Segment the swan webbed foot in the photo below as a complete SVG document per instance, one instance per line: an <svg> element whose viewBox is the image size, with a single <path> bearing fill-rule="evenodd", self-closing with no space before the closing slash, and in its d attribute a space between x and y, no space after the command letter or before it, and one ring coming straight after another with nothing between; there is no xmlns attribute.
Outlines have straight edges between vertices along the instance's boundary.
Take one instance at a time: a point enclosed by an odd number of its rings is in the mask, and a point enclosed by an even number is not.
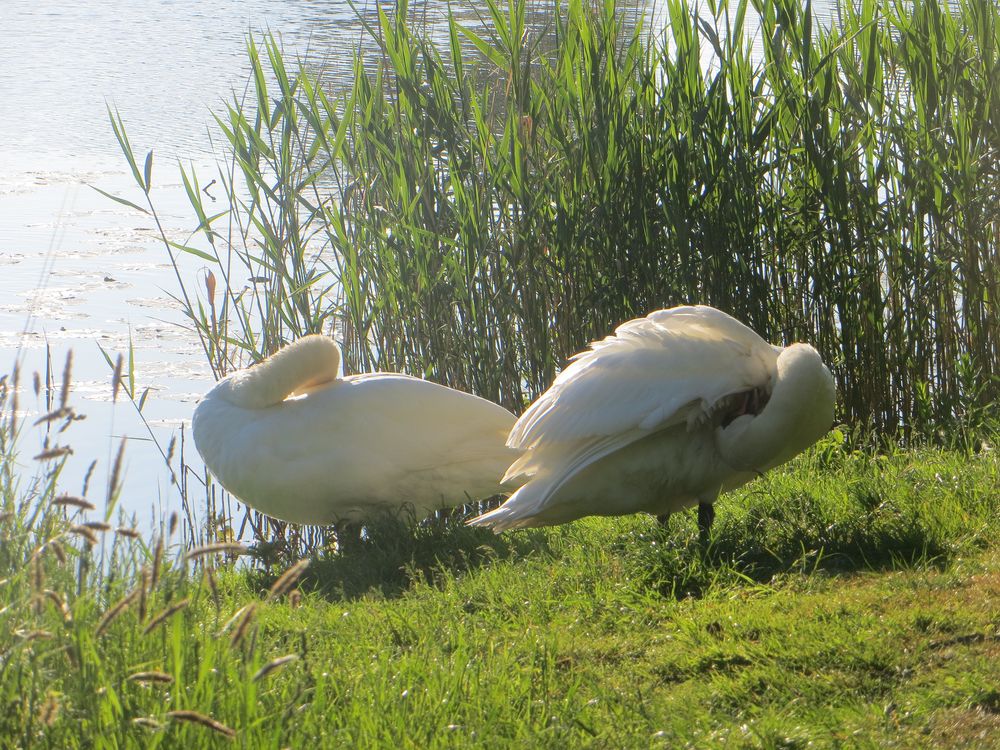
<svg viewBox="0 0 1000 750"><path fill-rule="evenodd" d="M703 549L707 549L709 542L711 529L715 516L714 504L709 502L700 502L698 506L698 517L699 539L700 544Z"/></svg>

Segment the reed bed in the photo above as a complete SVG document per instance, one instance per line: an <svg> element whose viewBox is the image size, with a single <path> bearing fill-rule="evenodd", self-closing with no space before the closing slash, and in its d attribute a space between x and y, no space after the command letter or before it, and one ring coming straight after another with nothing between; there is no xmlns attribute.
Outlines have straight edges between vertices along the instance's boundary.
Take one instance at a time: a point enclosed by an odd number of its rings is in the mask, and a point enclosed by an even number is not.
<svg viewBox="0 0 1000 750"><path fill-rule="evenodd" d="M773 342L812 341L835 368L841 417L859 435L972 442L1000 394L1000 146L995 82L1000 79L1000 9L990 0L902 4L881 0L846 3L835 24L825 24L794 0L709 2L697 16L685 0L662 2L670 23L655 34L606 3L529 4L519 0L506 6L488 1L486 24L473 30L452 19L435 41L412 20L406 2L368 28L381 54L358 62L353 82L342 85L303 65L290 69L274 38L249 42L252 88L217 117L227 151L219 173L229 204L214 213L205 205L193 170L183 174L199 225L187 242L167 241L173 258L192 253L207 266L199 282L177 270L183 301L217 375L258 360L288 340L309 332L332 332L343 342L346 370L396 369L469 390L517 410L548 385L569 356L628 318L677 303L709 303L733 313ZM151 156L141 166L117 117L115 129L152 210ZM764 43L762 57L752 52L752 33Z"/></svg>

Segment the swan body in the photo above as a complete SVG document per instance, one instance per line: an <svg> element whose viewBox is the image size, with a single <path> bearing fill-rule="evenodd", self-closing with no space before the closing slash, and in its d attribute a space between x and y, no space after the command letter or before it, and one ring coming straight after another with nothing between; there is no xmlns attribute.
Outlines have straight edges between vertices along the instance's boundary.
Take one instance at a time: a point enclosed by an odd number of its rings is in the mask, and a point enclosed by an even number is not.
<svg viewBox="0 0 1000 750"><path fill-rule="evenodd" d="M365 520L384 512L409 512L418 520L438 509L500 493L499 478L519 453L503 444L516 419L509 411L485 399L406 375L378 373L339 377L340 349L331 338L315 335L301 338L258 365L221 380L205 396L194 411L192 427L196 447L214 476L228 491L256 510L286 521L315 524Z"/></svg>
<svg viewBox="0 0 1000 750"><path fill-rule="evenodd" d="M518 420L508 438L507 446L522 453L504 475L504 482L520 486L501 507L471 520L470 524L490 526L496 531L563 523L588 515L619 515L643 511L664 516L699 503L699 522L706 534L719 493L737 488L767 470L789 460L828 432L834 420L835 390L833 377L812 346L797 343L785 348L771 346L747 326L708 305L657 310L649 316L624 323L613 334L580 353Z"/></svg>

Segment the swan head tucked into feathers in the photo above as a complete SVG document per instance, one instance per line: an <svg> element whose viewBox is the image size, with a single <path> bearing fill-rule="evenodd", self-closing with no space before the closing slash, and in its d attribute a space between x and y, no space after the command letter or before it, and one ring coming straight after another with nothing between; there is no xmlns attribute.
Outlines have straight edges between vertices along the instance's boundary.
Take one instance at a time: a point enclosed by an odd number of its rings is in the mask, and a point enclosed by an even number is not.
<svg viewBox="0 0 1000 750"><path fill-rule="evenodd" d="M758 414L743 414L726 426L717 429L716 440L719 452L728 465L739 470L762 472L786 462L824 435L833 424L836 396L834 378L815 349L808 344L796 343L782 350L777 359L773 389L766 404Z"/></svg>
<svg viewBox="0 0 1000 750"><path fill-rule="evenodd" d="M299 339L253 367L238 372L219 382L207 396L223 398L234 405L249 409L261 409L278 404L290 396L304 393L316 388L328 385L338 379L341 356L339 347L333 339L322 335L310 335Z"/></svg>

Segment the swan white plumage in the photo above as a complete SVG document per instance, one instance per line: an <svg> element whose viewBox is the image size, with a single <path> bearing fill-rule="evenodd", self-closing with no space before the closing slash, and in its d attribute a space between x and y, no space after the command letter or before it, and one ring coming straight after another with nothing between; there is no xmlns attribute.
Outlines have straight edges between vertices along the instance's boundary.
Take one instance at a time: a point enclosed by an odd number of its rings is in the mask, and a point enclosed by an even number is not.
<svg viewBox="0 0 1000 750"><path fill-rule="evenodd" d="M563 523L588 515L619 515L645 511L662 517L698 503L703 537L711 524L718 494L739 487L765 471L791 459L826 433L834 423L835 381L813 347L798 343L785 348L771 346L743 323L709 306L688 306L661 310L620 325L615 333L580 353L516 422L506 445L523 453L507 470L503 482L520 486L503 505L468 522L491 527L496 531Z"/></svg>
<svg viewBox="0 0 1000 750"><path fill-rule="evenodd" d="M335 342L324 335L305 336L254 367L236 373L215 384L194 411L192 427L196 447L214 476L231 493L256 510L286 521L315 524L365 521L382 512L404 509L420 519L438 509L497 494L502 473L520 453L503 445L516 418L504 408L482 398L410 376L382 373L338 377L340 350Z"/></svg>

